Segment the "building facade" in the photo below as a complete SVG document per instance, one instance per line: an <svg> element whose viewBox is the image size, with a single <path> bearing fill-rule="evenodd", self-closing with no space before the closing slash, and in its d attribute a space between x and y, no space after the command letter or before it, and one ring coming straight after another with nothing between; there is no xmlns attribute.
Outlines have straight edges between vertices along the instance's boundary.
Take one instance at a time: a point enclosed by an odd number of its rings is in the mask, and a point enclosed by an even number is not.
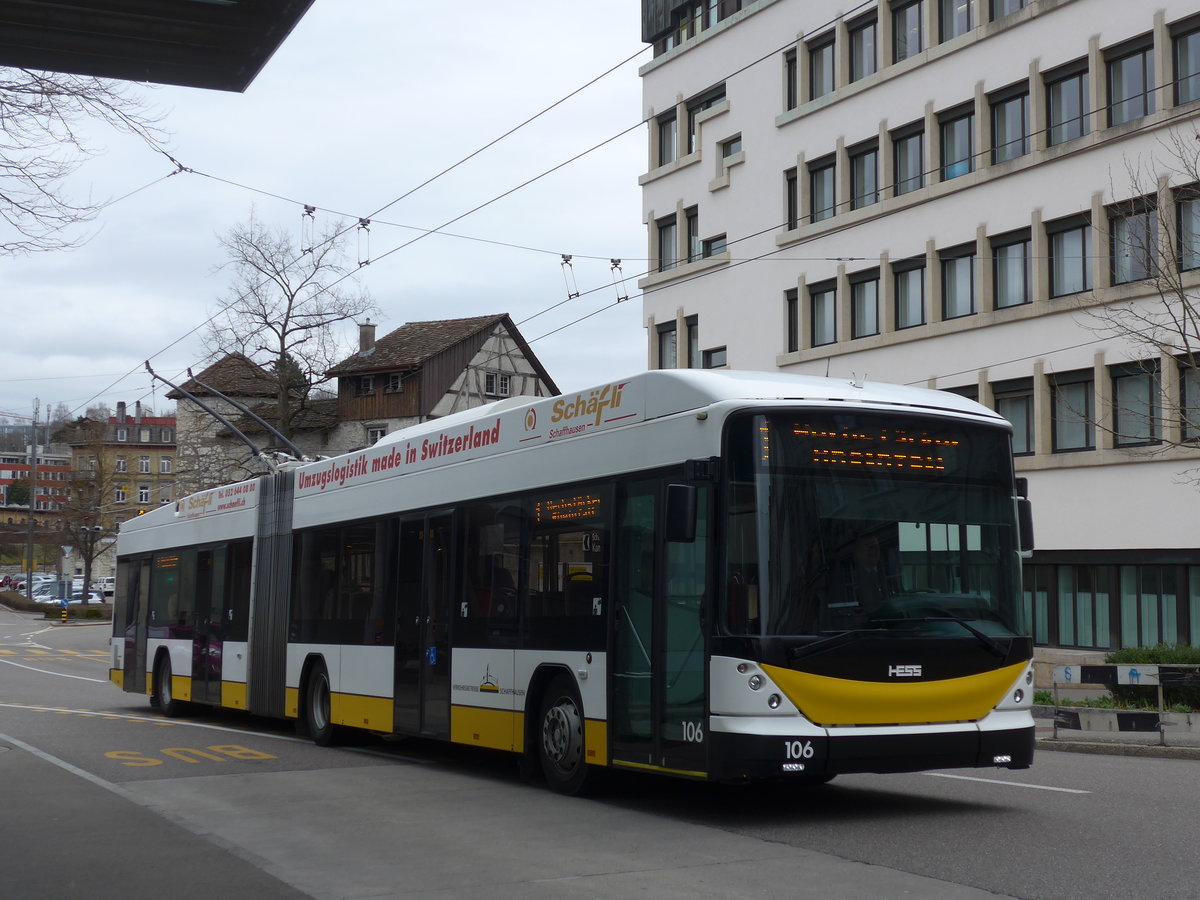
<svg viewBox="0 0 1200 900"><path fill-rule="evenodd" d="M651 270L642 280L650 367L725 366L890 381L956 391L997 409L1014 423L1015 469L1028 480L1038 548L1026 566L1026 599L1038 644L1091 650L1172 642L1200 644L1200 530L1195 526L1200 400L1192 295L1200 294L1200 2L1190 0L877 0L851 5L821 0L775 0L669 5L643 0L643 38L656 46L653 60L642 67L644 110L649 126L647 171L641 177Z"/></svg>

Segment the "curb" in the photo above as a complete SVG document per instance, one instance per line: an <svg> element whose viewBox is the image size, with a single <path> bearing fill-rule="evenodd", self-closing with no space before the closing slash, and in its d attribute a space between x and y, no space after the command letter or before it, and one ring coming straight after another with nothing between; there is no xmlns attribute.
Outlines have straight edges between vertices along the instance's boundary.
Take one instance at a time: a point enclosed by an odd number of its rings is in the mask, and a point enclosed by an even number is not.
<svg viewBox="0 0 1200 900"><path fill-rule="evenodd" d="M1200 747L1179 747L1101 742L1076 741L1048 738L1036 738L1035 747L1038 751L1068 752L1135 757L1193 760L1200 760Z"/></svg>

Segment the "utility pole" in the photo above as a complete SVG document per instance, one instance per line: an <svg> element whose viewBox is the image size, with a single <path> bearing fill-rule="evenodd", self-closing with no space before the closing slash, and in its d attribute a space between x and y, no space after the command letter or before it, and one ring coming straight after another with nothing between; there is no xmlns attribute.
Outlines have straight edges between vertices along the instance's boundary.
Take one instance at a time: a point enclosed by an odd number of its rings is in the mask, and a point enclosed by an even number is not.
<svg viewBox="0 0 1200 900"><path fill-rule="evenodd" d="M30 463L29 480L29 514L27 518L27 564L26 595L28 599L32 600L35 550L35 527L37 496L37 466L38 448L37 427L40 402L39 398L34 398L29 459Z"/></svg>

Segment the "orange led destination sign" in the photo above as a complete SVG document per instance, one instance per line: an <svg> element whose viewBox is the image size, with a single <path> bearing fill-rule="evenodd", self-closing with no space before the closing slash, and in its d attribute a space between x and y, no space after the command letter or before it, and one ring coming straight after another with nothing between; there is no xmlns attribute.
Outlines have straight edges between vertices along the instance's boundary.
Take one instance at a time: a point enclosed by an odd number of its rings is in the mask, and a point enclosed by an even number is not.
<svg viewBox="0 0 1200 900"><path fill-rule="evenodd" d="M593 518L600 512L601 498L594 495L585 494L570 497L539 500L535 505L535 519L537 523L561 522Z"/></svg>
<svg viewBox="0 0 1200 900"><path fill-rule="evenodd" d="M794 436L806 438L811 451L811 462L820 465L907 470L926 472L940 472L946 470L945 450L958 447L960 442L954 439L933 437L926 433L911 434L900 430L871 432L853 431L835 431L798 426L793 429Z"/></svg>

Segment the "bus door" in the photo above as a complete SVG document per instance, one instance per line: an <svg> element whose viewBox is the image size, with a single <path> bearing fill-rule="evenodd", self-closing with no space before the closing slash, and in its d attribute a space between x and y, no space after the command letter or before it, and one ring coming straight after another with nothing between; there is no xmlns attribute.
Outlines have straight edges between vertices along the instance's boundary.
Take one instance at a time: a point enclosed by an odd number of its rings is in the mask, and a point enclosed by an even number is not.
<svg viewBox="0 0 1200 900"><path fill-rule="evenodd" d="M146 693L146 650L148 623L148 608L150 577L150 559L145 559L118 563L118 583L115 596L124 600L124 666L123 689L129 692Z"/></svg>
<svg viewBox="0 0 1200 900"><path fill-rule="evenodd" d="M226 549L222 548L198 551L196 558L195 591L195 628L193 639L192 700L219 704L221 700L223 637L222 629L227 605L226 587Z"/></svg>
<svg viewBox="0 0 1200 900"><path fill-rule="evenodd" d="M401 520L399 539L399 564L395 664L395 723L397 730L439 737L449 737L450 671L448 628L454 569L451 513Z"/></svg>
<svg viewBox="0 0 1200 900"><path fill-rule="evenodd" d="M609 714L612 762L617 765L695 775L706 775L707 708L704 617L708 551L708 487L698 486L696 534L692 542L667 542L663 535L665 482L656 480L631 483L624 493L617 535L613 650L610 668L611 685Z"/></svg>

